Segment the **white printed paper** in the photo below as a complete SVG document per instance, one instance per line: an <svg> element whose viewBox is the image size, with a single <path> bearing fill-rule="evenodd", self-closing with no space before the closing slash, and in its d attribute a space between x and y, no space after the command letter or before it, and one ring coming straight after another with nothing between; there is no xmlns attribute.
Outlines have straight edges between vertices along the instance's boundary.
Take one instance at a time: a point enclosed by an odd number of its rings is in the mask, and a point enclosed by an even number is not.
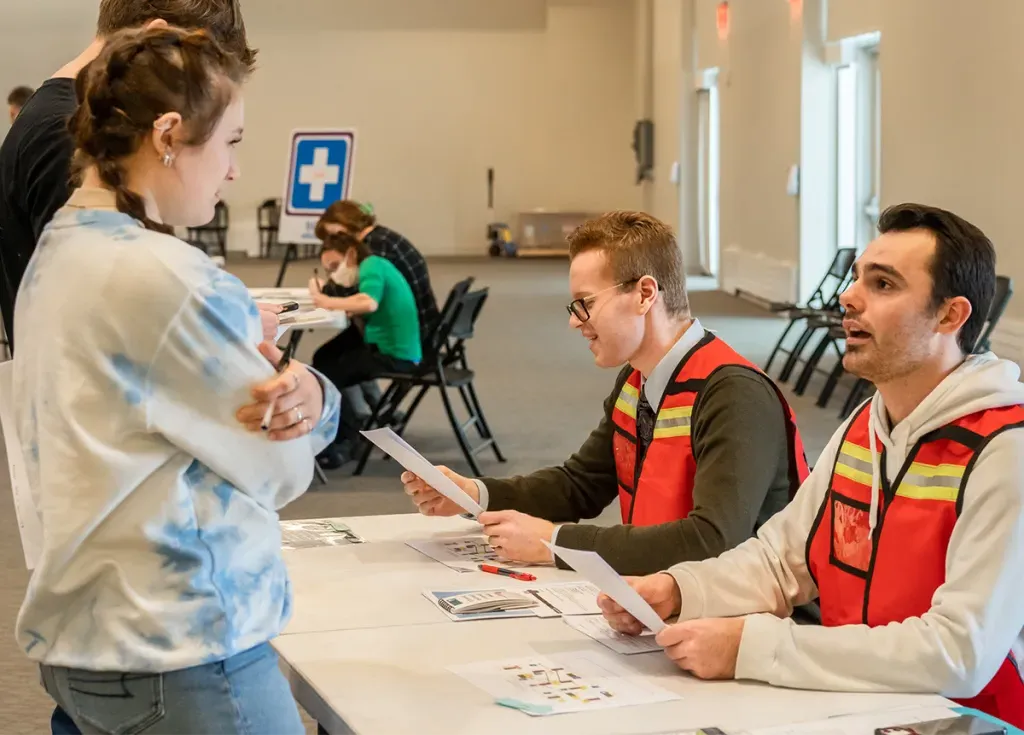
<svg viewBox="0 0 1024 735"><path fill-rule="evenodd" d="M366 541L345 524L327 519L311 519L313 520L281 521L282 549L291 550L335 546L341 546L364 543Z"/></svg>
<svg viewBox="0 0 1024 735"><path fill-rule="evenodd" d="M597 597L600 591L596 586L586 581L550 584L531 588L526 592L534 596L560 615L571 616L582 616L599 615L601 611L597 604Z"/></svg>
<svg viewBox="0 0 1024 735"><path fill-rule="evenodd" d="M629 669L607 654L588 651L485 662L449 667L455 673L496 698L498 704L519 710L532 716L542 716L680 700L678 695L648 683L642 675Z"/></svg>
<svg viewBox="0 0 1024 735"><path fill-rule="evenodd" d="M424 590L423 595L434 604L451 620L462 621L527 617L558 617L555 613L534 599L524 597L521 591L505 589L486 589L484 590L448 590L440 591ZM459 598L463 606L472 605L478 608L473 612L457 612L454 606L443 601ZM507 602L514 599L521 600L526 598L527 606L508 605Z"/></svg>
<svg viewBox="0 0 1024 735"><path fill-rule="evenodd" d="M13 359L0 364L0 422L2 426L11 480L15 512L20 534L27 568L33 571L43 550L43 532L41 519L28 481L22 444L19 438L14 414Z"/></svg>
<svg viewBox="0 0 1024 735"><path fill-rule="evenodd" d="M960 714L948 707L938 706L910 706L859 714L834 717L830 719L750 730L743 735L861 735L874 732L877 728L888 728L900 726L911 726L915 724L958 717Z"/></svg>
<svg viewBox="0 0 1024 735"><path fill-rule="evenodd" d="M600 555L595 552L569 549L546 543L553 552L557 556L624 608L651 631L657 633L666 627L665 623L653 609L619 574L614 571Z"/></svg>
<svg viewBox="0 0 1024 735"><path fill-rule="evenodd" d="M415 474L440 493L454 502L475 518L483 512L483 508L460 488L393 431L386 427L380 429L359 432L365 437L394 459L407 470Z"/></svg>
<svg viewBox="0 0 1024 735"><path fill-rule="evenodd" d="M405 542L408 546L458 572L479 572L479 564L491 564L511 568L523 568L523 565L501 560L495 550L488 544L486 536L477 535L452 538L413 540Z"/></svg>
<svg viewBox="0 0 1024 735"><path fill-rule="evenodd" d="M602 616L572 616L563 618L564 622L571 627L604 645L617 653L628 655L663 651L662 647L657 644L653 633L648 632L638 636L630 636L615 631Z"/></svg>

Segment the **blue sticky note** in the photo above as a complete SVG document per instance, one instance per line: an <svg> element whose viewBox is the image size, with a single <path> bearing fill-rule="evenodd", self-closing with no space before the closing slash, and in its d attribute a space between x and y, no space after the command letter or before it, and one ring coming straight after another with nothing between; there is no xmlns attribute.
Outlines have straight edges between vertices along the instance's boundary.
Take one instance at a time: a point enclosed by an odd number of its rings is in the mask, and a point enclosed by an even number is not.
<svg viewBox="0 0 1024 735"><path fill-rule="evenodd" d="M541 705L533 704L519 700L508 698L495 699L497 705L518 710L528 714L539 715L543 715L552 713L553 709L550 705Z"/></svg>

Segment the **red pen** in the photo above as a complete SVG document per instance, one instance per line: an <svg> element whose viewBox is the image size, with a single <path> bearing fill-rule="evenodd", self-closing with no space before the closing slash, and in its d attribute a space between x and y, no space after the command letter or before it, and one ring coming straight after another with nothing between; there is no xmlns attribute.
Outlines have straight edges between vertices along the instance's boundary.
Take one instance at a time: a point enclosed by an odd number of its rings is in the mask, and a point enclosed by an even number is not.
<svg viewBox="0 0 1024 735"><path fill-rule="evenodd" d="M484 572L509 577L521 581L536 581L536 576L528 573L524 573L488 564L480 564L478 568Z"/></svg>

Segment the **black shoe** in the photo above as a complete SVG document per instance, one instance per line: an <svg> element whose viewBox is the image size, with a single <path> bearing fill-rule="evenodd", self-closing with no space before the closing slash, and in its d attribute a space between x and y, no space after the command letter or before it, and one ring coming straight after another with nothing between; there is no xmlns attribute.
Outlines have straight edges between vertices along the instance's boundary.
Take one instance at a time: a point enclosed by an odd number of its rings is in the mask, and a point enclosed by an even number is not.
<svg viewBox="0 0 1024 735"><path fill-rule="evenodd" d="M322 470L329 471L339 469L353 458L346 448L338 444L334 444L329 446L315 458Z"/></svg>

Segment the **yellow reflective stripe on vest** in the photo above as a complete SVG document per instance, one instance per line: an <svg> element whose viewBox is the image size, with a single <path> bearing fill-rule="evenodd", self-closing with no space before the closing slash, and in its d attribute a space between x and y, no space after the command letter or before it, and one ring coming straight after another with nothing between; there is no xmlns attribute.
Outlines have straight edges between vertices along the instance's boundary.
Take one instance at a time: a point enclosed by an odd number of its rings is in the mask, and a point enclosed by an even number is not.
<svg viewBox="0 0 1024 735"><path fill-rule="evenodd" d="M619 396L615 404L615 408L635 420L639 394L636 388L626 383L623 386Z"/></svg>
<svg viewBox="0 0 1024 735"><path fill-rule="evenodd" d="M930 465L914 461L908 469L895 494L910 499L956 501L965 469L963 466L948 464ZM836 474L870 487L872 483L872 470L870 450L847 441L841 447L835 469Z"/></svg>
<svg viewBox="0 0 1024 735"><path fill-rule="evenodd" d="M690 435L691 426L692 406L679 407L663 409L659 412L656 420L653 437L655 439L677 437Z"/></svg>
<svg viewBox="0 0 1024 735"><path fill-rule="evenodd" d="M956 502L965 469L964 466L948 464L930 465L914 461L908 469L897 490L896 495L912 499Z"/></svg>
<svg viewBox="0 0 1024 735"><path fill-rule="evenodd" d="M845 440L840 449L834 473L870 487L872 483L872 469L871 458L869 450Z"/></svg>

